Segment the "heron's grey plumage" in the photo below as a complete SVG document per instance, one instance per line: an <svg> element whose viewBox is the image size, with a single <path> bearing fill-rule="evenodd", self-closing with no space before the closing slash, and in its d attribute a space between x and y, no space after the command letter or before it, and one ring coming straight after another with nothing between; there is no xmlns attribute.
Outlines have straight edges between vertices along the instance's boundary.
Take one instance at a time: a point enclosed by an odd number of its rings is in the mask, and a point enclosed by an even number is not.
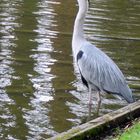
<svg viewBox="0 0 140 140"><path fill-rule="evenodd" d="M133 99L131 91L128 86L124 77L122 73L116 64L103 52L99 49L94 46L88 42L85 42L81 47L80 49L83 53L81 58L77 60L78 67L82 75L87 82L89 84L90 84L93 89L96 87L96 91L98 88L98 90L107 92L111 93L116 94L122 97L128 102L133 102Z"/></svg>
<svg viewBox="0 0 140 140"><path fill-rule="evenodd" d="M85 17L88 9L89 4L89 0L77 0L79 5L79 10L75 20L73 34L72 43L72 47L74 59L75 64L77 65L83 82L89 89L89 104L91 104L92 94L92 89L99 92L98 93L98 106L97 113L99 110L101 101L100 92L106 92L118 95L122 97L128 102L130 103L134 101L132 95L132 93L126 82L126 81L122 73L118 67L113 61L113 60L106 55L106 54L86 40L84 37L84 31L83 29Z"/></svg>

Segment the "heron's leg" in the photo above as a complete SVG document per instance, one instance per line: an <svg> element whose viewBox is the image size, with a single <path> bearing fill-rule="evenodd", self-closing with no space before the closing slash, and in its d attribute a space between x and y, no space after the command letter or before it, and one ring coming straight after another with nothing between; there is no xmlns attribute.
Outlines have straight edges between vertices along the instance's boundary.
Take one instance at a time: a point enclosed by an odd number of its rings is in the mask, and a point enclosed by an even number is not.
<svg viewBox="0 0 140 140"><path fill-rule="evenodd" d="M89 104L88 107L88 116L86 121L90 121L91 119L91 114L92 104Z"/></svg>
<svg viewBox="0 0 140 140"><path fill-rule="evenodd" d="M92 89L93 88L89 87L89 104L91 107L92 103Z"/></svg>
<svg viewBox="0 0 140 140"><path fill-rule="evenodd" d="M89 112L88 116L87 121L89 121L91 117L91 113L92 105L92 89L89 85L89 102L88 107L89 111L88 114Z"/></svg>
<svg viewBox="0 0 140 140"><path fill-rule="evenodd" d="M99 111L101 103L101 97L100 90L97 95L97 103L98 101L97 108L97 115L99 115Z"/></svg>

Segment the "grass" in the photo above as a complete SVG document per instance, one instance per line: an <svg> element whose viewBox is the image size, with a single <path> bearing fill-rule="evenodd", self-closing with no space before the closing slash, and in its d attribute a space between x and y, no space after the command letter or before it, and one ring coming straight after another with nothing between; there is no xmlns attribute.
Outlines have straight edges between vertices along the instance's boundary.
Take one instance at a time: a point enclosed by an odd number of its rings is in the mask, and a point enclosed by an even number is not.
<svg viewBox="0 0 140 140"><path fill-rule="evenodd" d="M127 128L124 132L112 140L140 140L140 120L135 122L134 123L131 127Z"/></svg>

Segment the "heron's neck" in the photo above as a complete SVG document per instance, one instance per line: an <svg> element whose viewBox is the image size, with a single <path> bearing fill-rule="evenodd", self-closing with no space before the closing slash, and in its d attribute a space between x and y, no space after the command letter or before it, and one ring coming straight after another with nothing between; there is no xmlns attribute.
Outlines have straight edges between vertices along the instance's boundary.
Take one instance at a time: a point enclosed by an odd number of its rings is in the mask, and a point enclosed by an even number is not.
<svg viewBox="0 0 140 140"><path fill-rule="evenodd" d="M73 37L73 41L81 39L84 39L84 29L83 31L84 22L87 10L88 10L88 1L86 0L77 0L79 5L79 10L75 20L74 26Z"/></svg>

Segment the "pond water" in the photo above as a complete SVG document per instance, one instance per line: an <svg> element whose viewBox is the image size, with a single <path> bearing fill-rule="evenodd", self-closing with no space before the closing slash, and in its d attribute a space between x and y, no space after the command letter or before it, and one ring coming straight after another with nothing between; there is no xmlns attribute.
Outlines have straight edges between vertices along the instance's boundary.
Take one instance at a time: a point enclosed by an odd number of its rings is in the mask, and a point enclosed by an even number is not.
<svg viewBox="0 0 140 140"><path fill-rule="evenodd" d="M71 45L73 25L77 10L76 0L11 0L0 0L0 139L14 140L29 139L27 140L41 139L45 139L67 130L84 122L88 115L88 92L81 82L78 74L74 72ZM123 72L136 98L140 98L140 16L140 0L91 0L90 10L88 12L85 24L85 33L86 38L109 55L117 64ZM103 97L100 115L104 114L128 104L125 102L108 95ZM92 118L95 118L96 106L96 102L94 98L93 101Z"/></svg>

